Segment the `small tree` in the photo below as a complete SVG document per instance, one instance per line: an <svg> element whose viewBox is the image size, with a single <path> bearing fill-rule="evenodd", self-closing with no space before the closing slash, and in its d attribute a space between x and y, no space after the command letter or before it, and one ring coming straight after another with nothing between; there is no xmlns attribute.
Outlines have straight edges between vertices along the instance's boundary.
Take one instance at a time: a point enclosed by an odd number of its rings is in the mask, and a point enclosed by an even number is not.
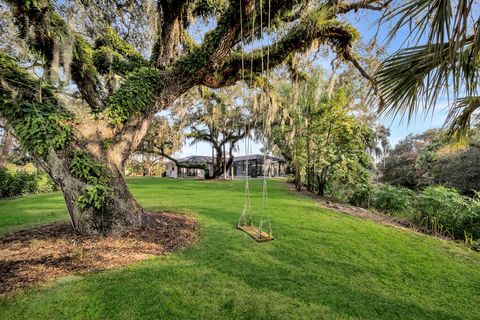
<svg viewBox="0 0 480 320"><path fill-rule="evenodd" d="M294 168L296 186L299 191L302 186L302 175L306 177L307 189L323 195L328 185L335 181L351 186L357 183L366 181L369 177L370 158L367 152L372 143L373 133L369 128L370 124L365 122L363 115L352 102L367 93L350 90L348 84L331 90L330 81L326 81L326 75L320 70L316 70L305 75L307 79L301 83L280 80L275 87L275 92L280 98L280 109L277 113L277 124L273 131L273 140L276 147L280 152Z"/></svg>

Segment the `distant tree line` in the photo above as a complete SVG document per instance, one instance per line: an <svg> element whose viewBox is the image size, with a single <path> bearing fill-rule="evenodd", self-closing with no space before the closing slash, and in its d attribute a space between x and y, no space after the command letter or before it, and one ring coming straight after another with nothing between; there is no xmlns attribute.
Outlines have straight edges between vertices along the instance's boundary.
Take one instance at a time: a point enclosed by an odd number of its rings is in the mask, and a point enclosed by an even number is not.
<svg viewBox="0 0 480 320"><path fill-rule="evenodd" d="M392 185L406 187L412 189L419 189L433 185L441 185L451 187L466 195L473 195L475 191L480 190L480 139L480 129L476 128L472 130L468 146L458 150L451 148L449 142L444 140L441 130L433 129L417 135L410 135L403 139L393 148L385 159L385 166L380 168L382 174L381 180Z"/></svg>

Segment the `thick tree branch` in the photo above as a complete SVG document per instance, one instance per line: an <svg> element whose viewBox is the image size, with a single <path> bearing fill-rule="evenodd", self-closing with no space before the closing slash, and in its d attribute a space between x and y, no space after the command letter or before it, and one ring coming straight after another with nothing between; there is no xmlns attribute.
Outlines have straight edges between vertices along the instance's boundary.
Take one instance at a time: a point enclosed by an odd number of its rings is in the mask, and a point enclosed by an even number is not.
<svg viewBox="0 0 480 320"><path fill-rule="evenodd" d="M307 17L276 43L272 44L269 48L257 49L249 53L244 55L244 61L251 62L253 66L253 73L260 73L267 69L266 57L261 54L270 51L268 67L271 69L281 64L290 56L292 52L300 51L304 51L310 48L311 44L316 40L321 44L328 44L337 50L341 56L354 64L367 79L372 80L370 76L365 72L354 58L351 52L353 43L356 39L357 35L356 30L351 27L336 20L315 20L311 17ZM204 78L203 84L209 87L218 88L234 82L240 80L240 71L242 67L242 58L239 52L234 54L211 76Z"/></svg>
<svg viewBox="0 0 480 320"><path fill-rule="evenodd" d="M355 11L355 12L361 9L366 9L371 10L380 11L386 8L387 6L391 1L392 0L361 0L363 1L353 2L341 2L337 4L337 13L341 14L346 13L351 11Z"/></svg>
<svg viewBox="0 0 480 320"><path fill-rule="evenodd" d="M158 29L158 38L153 48L152 61L158 68L163 69L167 68L179 55L179 39L183 30L182 18L185 14L185 7L189 0L179 0L175 1L169 0L159 0L157 4L157 12L159 16Z"/></svg>

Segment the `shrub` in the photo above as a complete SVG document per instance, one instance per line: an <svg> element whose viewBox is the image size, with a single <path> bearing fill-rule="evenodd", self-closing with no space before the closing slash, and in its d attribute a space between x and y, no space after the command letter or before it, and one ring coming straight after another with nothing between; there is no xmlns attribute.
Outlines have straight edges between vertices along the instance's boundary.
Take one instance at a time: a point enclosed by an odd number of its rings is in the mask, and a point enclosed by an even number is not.
<svg viewBox="0 0 480 320"><path fill-rule="evenodd" d="M0 168L0 198L5 198L28 194L53 191L57 188L46 173L36 172L30 172L23 170L16 170L4 168Z"/></svg>
<svg viewBox="0 0 480 320"><path fill-rule="evenodd" d="M480 238L480 205L478 200L466 197L461 195L454 189L441 186L434 186L427 188L421 192L417 198L415 206L417 214L414 222L436 233L448 235L458 239L464 239L468 237L475 239Z"/></svg>
<svg viewBox="0 0 480 320"><path fill-rule="evenodd" d="M414 197L414 193L407 188L395 187L388 185L377 186L368 184L362 184L361 186L357 187L351 195L348 200L350 204L367 208L372 207L384 213L389 213L407 211L411 208Z"/></svg>
<svg viewBox="0 0 480 320"><path fill-rule="evenodd" d="M386 213L401 212L407 211L411 209L414 198L414 193L409 189L401 187L395 187L388 185L383 185L373 190L372 201L374 207L379 210Z"/></svg>
<svg viewBox="0 0 480 320"><path fill-rule="evenodd" d="M355 188L354 190L350 196L348 198L348 202L353 205L368 208L371 206L371 197L373 192L374 186L370 184L362 184Z"/></svg>
<svg viewBox="0 0 480 320"><path fill-rule="evenodd" d="M351 204L368 208L372 207L381 212L408 220L419 226L438 234L451 236L457 239L462 239L468 242L474 242L480 239L480 194L477 194L473 199L462 195L454 189L441 186L435 186L429 187L416 194L410 189L388 185L379 186L367 185L362 185L353 192L349 199Z"/></svg>

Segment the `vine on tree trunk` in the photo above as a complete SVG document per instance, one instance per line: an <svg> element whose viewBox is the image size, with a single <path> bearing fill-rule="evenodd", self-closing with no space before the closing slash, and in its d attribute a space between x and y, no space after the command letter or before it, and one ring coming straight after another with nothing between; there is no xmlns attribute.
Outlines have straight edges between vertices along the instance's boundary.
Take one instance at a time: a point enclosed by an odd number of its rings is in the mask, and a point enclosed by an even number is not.
<svg viewBox="0 0 480 320"><path fill-rule="evenodd" d="M77 205L82 209L89 207L93 207L96 209L100 209L103 203L112 192L114 190L108 185L109 180L105 173L104 166L101 164L95 162L87 152L80 150L75 150L73 157L70 163L70 171L73 176L88 184L84 189L84 193L77 198L76 201Z"/></svg>

